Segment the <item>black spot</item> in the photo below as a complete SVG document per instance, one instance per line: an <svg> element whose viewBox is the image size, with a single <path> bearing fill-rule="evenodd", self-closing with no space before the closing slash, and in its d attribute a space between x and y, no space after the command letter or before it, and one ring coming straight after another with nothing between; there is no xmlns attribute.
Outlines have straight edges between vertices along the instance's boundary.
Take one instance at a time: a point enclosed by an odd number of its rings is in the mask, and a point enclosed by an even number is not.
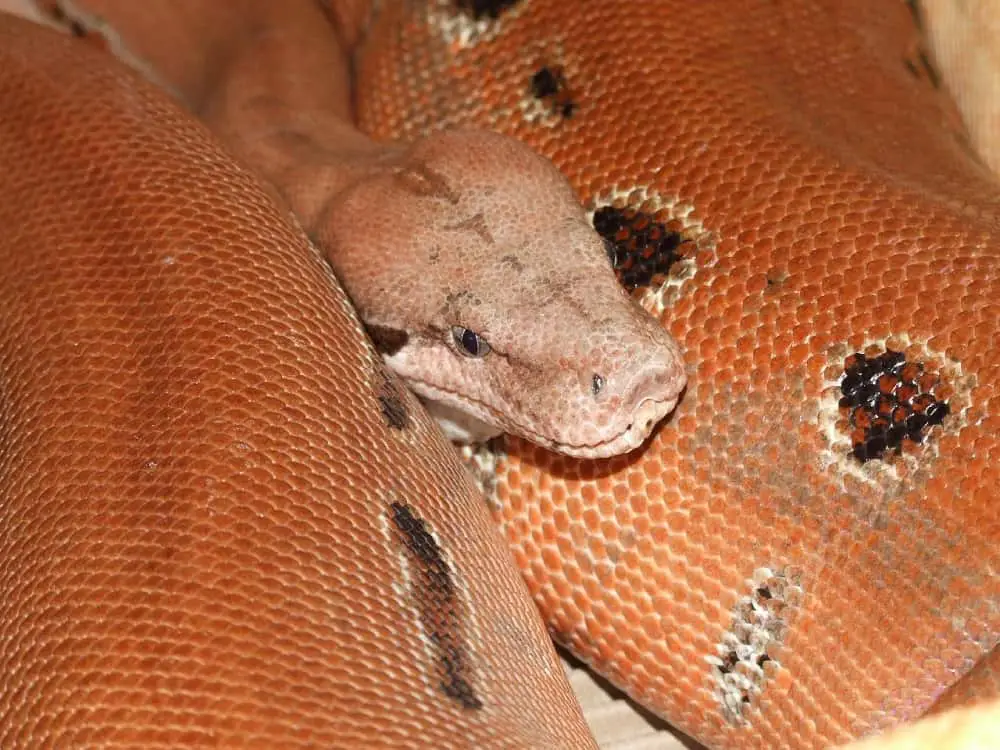
<svg viewBox="0 0 1000 750"><path fill-rule="evenodd" d="M441 675L440 687L445 694L467 710L481 709L483 704L473 687L462 631L461 607L449 566L439 546L423 520L416 515L411 507L394 501L390 506L392 520L415 564L415 593L423 627L436 652Z"/></svg>
<svg viewBox="0 0 1000 750"><path fill-rule="evenodd" d="M552 111L564 118L571 118L576 108L576 104L568 86L563 69L557 66L544 66L532 75L530 82L530 89L533 97L541 101L547 101Z"/></svg>
<svg viewBox="0 0 1000 750"><path fill-rule="evenodd" d="M683 258L682 247L687 241L679 232L671 230L648 214L631 208L620 208L605 206L595 212L593 222L595 230L602 236L613 269L622 285L631 290L641 286L646 287L664 280L673 264Z"/></svg>
<svg viewBox="0 0 1000 750"><path fill-rule="evenodd" d="M765 277L766 285L766 289L771 292L774 292L781 288L788 279L790 275L786 271L780 268L772 268L767 272Z"/></svg>
<svg viewBox="0 0 1000 750"><path fill-rule="evenodd" d="M374 325L366 325L366 330L376 349L380 354L391 356L395 354L405 346L408 341L408 333L405 331L386 326Z"/></svg>
<svg viewBox="0 0 1000 750"><path fill-rule="evenodd" d="M379 389L378 399L383 417L387 425L391 428L399 430L407 429L410 425L410 419L401 387L392 375L383 371L381 383Z"/></svg>
<svg viewBox="0 0 1000 750"><path fill-rule="evenodd" d="M723 674L731 672L736 666L740 660L736 652L730 650L722 660L722 664L718 666L717 670Z"/></svg>
<svg viewBox="0 0 1000 750"><path fill-rule="evenodd" d="M540 99L553 96L557 94L561 87L560 82L555 73L549 67L542 67L532 76L531 83L532 93L534 97Z"/></svg>
<svg viewBox="0 0 1000 750"><path fill-rule="evenodd" d="M748 595L739 599L733 608L730 626L716 652L718 659L712 667L716 683L716 696L726 719L734 725L745 723L747 710L765 690L769 680L780 667L780 663L770 655L780 648L788 629L790 618L794 616L801 598L801 588L797 575L791 576L785 569L771 569L766 580L753 586ZM762 667L770 661L773 666L765 672ZM738 679L730 678L731 673L739 673Z"/></svg>
<svg viewBox="0 0 1000 750"><path fill-rule="evenodd" d="M950 411L949 405L934 394L939 382L936 377L925 374L923 363L907 361L904 353L886 349L880 356L868 357L862 353L855 353L846 358L840 386L842 396L838 405L848 414L853 446L852 455L861 462L884 458L887 453L899 454L906 440L916 444L923 442L930 427L941 424Z"/></svg>
<svg viewBox="0 0 1000 750"><path fill-rule="evenodd" d="M520 0L456 0L455 4L458 10L466 13L476 20L487 18L495 20L505 11L516 4Z"/></svg>

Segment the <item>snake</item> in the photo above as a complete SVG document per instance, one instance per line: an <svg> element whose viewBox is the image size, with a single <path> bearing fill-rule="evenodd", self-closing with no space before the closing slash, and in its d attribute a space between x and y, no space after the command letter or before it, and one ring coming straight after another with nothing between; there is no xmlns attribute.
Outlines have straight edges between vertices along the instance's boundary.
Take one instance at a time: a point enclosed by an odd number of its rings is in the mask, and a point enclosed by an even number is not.
<svg viewBox="0 0 1000 750"><path fill-rule="evenodd" d="M571 184L621 286L659 320L685 358L687 386L674 411L639 449L620 456L568 456L517 433L491 443L486 502L418 402L376 349L309 229L321 206L281 185L290 165L262 175L242 166L255 156L225 125L228 113L201 112L201 124L166 94L89 44L5 19L0 72L4 308L0 338L3 608L2 746L7 747L595 747L547 638L551 637L707 748L827 748L996 692L998 684L996 399L998 295L995 179L975 155L923 49L908 5L847 2L644 3L538 0L495 2L333 2L328 15L353 56L354 115L365 139L402 144L477 125L521 140L555 164ZM405 217L383 209L377 192L360 201L354 221L376 230ZM578 278L571 258L546 283Z"/></svg>

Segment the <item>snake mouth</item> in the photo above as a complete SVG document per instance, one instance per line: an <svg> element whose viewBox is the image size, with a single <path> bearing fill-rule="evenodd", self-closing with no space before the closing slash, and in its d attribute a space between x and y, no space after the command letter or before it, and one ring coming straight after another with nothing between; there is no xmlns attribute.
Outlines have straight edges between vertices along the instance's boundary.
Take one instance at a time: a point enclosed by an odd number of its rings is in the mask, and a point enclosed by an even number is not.
<svg viewBox="0 0 1000 750"><path fill-rule="evenodd" d="M418 379L406 378L413 390L424 399L464 407L474 418L488 420L498 431L514 434L544 448L570 457L584 459L604 459L627 453L641 446L652 432L655 426L675 408L679 399L679 395L664 399L646 399L642 401L625 427L607 439L591 442L572 442L559 440L521 423L515 421L490 404Z"/></svg>
<svg viewBox="0 0 1000 750"><path fill-rule="evenodd" d="M651 434L656 425L676 408L679 397L658 400L648 399L642 403L634 415L632 420L623 430L607 440L593 443L560 443L552 440L551 449L572 457L591 459L604 459L628 453L641 446Z"/></svg>

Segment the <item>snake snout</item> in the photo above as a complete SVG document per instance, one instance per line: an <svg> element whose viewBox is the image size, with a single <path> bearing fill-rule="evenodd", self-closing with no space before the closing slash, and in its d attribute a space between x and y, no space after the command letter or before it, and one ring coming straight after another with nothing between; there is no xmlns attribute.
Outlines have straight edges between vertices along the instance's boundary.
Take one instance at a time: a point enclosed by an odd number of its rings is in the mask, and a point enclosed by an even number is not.
<svg viewBox="0 0 1000 750"><path fill-rule="evenodd" d="M643 438L651 432L658 422L669 414L675 408L687 381L682 362L678 357L658 358L647 364L623 404L623 409L631 415L630 431Z"/></svg>
<svg viewBox="0 0 1000 750"><path fill-rule="evenodd" d="M644 436L649 434L658 423L674 409L677 403L677 398L660 401L649 399L642 402L635 412L630 426L631 430Z"/></svg>

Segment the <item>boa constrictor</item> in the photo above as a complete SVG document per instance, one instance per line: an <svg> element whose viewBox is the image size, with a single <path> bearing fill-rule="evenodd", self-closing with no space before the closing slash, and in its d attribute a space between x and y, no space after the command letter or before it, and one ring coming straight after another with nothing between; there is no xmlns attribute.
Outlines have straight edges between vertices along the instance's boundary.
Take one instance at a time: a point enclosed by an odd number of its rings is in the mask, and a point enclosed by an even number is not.
<svg viewBox="0 0 1000 750"><path fill-rule="evenodd" d="M407 140L444 126L480 124L520 137L552 159L572 181L606 240L620 278L662 321L684 349L690 382L676 413L641 450L621 459L571 460L512 437L495 458L492 505L551 633L639 700L712 748L828 747L996 689L998 519L996 382L1000 293L994 179L970 154L946 98L936 89L903 4L607 2L429 2L335 3L342 38L356 45L357 118L368 133ZM320 259L268 193L165 97L81 45L10 22L3 27L3 330L3 742L5 746L316 746L589 747L591 741L517 579L508 569L476 496L438 435L374 354Z"/></svg>

